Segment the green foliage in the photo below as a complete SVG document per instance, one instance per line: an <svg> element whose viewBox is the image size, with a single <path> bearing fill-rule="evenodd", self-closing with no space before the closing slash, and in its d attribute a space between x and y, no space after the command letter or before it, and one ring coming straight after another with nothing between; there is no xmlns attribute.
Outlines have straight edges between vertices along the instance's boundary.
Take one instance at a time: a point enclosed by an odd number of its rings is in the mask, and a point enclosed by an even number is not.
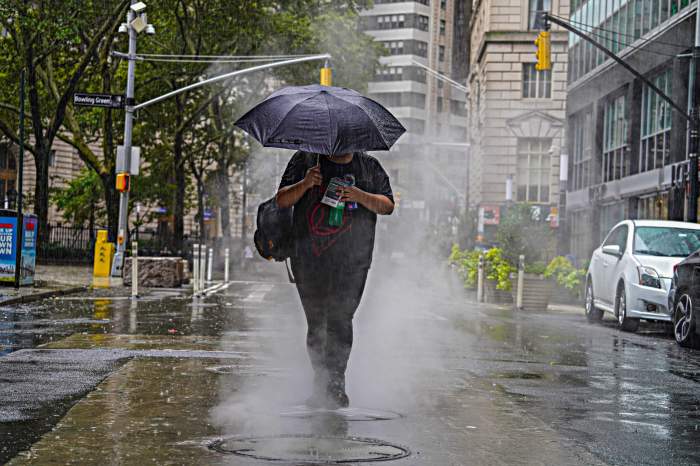
<svg viewBox="0 0 700 466"><path fill-rule="evenodd" d="M527 273L541 275L545 273L547 267L544 261L538 261L530 264L526 263L524 271Z"/></svg>
<svg viewBox="0 0 700 466"><path fill-rule="evenodd" d="M104 224L106 213L102 201L104 193L102 183L98 175L93 171L85 169L80 172L78 176L70 181L66 187L53 189L50 197L51 201L56 207L71 224L75 226L84 226L89 220L92 215L94 220L98 224Z"/></svg>
<svg viewBox="0 0 700 466"><path fill-rule="evenodd" d="M508 291L511 289L510 275L517 270L504 256L502 248L491 248L484 254L485 268L485 275L488 280L493 280L497 282L497 289Z"/></svg>
<svg viewBox="0 0 700 466"><path fill-rule="evenodd" d="M549 263L544 273L545 278L551 278L553 277L558 285L572 291L576 291L580 289L584 277L586 273L586 269L576 269L571 262L565 257L561 256L557 256Z"/></svg>
<svg viewBox="0 0 700 466"><path fill-rule="evenodd" d="M453 244L448 261L457 268L457 272L464 282L465 288L472 288L476 285L477 279L479 258L482 252L475 250L471 251L465 250L461 250L457 244Z"/></svg>
<svg viewBox="0 0 700 466"><path fill-rule="evenodd" d="M530 264L547 261L553 254L555 246L555 236L552 230L546 222L534 218L531 204L516 204L511 206L501 220L496 233L496 239L503 252L503 257L512 264L517 264L520 255L525 255L525 264Z"/></svg>

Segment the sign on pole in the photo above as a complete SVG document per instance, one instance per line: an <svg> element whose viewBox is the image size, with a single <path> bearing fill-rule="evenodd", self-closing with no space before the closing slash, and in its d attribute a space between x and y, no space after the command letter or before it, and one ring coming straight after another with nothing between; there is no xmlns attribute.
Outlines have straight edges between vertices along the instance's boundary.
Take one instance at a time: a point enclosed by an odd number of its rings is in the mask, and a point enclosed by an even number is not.
<svg viewBox="0 0 700 466"><path fill-rule="evenodd" d="M140 159L140 146L132 146L131 152L130 175L139 175ZM117 149L116 172L119 173L125 171L125 153L123 145L118 145Z"/></svg>
<svg viewBox="0 0 700 466"><path fill-rule="evenodd" d="M80 93L74 93L74 98L73 103L77 106L102 107L103 108L113 108L120 109L125 107L125 100L123 95L100 94Z"/></svg>

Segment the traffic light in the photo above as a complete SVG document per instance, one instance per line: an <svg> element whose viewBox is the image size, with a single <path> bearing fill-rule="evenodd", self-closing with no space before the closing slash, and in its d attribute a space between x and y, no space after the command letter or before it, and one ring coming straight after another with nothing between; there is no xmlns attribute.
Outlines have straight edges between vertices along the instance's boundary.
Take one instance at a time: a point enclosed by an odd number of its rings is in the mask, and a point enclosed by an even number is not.
<svg viewBox="0 0 700 466"><path fill-rule="evenodd" d="M320 73L320 84L324 86L332 86L332 69L328 61L326 61L323 68L321 68Z"/></svg>
<svg viewBox="0 0 700 466"><path fill-rule="evenodd" d="M130 177L129 173L118 173L116 177L116 187L117 191L122 192L126 192L130 191Z"/></svg>
<svg viewBox="0 0 700 466"><path fill-rule="evenodd" d="M540 31L534 43L537 47L536 54L537 62L535 66L536 71L551 70L552 66L551 61L551 39L549 31Z"/></svg>

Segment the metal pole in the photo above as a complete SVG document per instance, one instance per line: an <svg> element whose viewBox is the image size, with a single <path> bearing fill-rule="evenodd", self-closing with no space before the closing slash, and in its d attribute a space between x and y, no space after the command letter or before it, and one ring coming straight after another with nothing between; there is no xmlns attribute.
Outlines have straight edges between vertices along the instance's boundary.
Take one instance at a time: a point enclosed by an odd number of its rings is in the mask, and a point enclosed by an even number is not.
<svg viewBox="0 0 700 466"><path fill-rule="evenodd" d="M200 268L199 277L200 281L199 288L200 292L203 292L206 287L205 285L206 269L207 249L205 244L200 244Z"/></svg>
<svg viewBox="0 0 700 466"><path fill-rule="evenodd" d="M193 294L196 296L199 292L199 258L200 260L199 253L199 244L193 244L193 259L192 274Z"/></svg>
<svg viewBox="0 0 700 466"><path fill-rule="evenodd" d="M525 259L524 255L519 255L518 272L517 279L516 302L516 309L520 310L523 306L524 271Z"/></svg>
<svg viewBox="0 0 700 466"><path fill-rule="evenodd" d="M136 49L137 41L137 33L130 23L136 18L133 10L129 9L126 22L129 36L127 81L126 88L125 122L124 133L124 173L130 173L132 145L132 139L134 104L134 92ZM126 238L128 227L128 207L129 191L124 191L120 193L116 252L115 253L111 275L114 277L122 276ZM135 4L138 0L131 0L131 5Z"/></svg>
<svg viewBox="0 0 700 466"><path fill-rule="evenodd" d="M229 282L229 255L230 253L229 248L225 248L224 261L225 261L224 266L224 282L227 283Z"/></svg>
<svg viewBox="0 0 700 466"><path fill-rule="evenodd" d="M138 298L138 242L133 240L132 245L132 294L131 292L132 298Z"/></svg>
<svg viewBox="0 0 700 466"><path fill-rule="evenodd" d="M15 288L19 288L21 277L21 260L23 233L23 179L24 157L25 123L24 124L25 114L25 70L20 71L19 108L19 131L18 170L17 189L18 193L17 202L17 241L15 271Z"/></svg>
<svg viewBox="0 0 700 466"><path fill-rule="evenodd" d="M213 248L209 248L208 253L207 275L207 282L211 283L212 279L213 256Z"/></svg>
<svg viewBox="0 0 700 466"><path fill-rule="evenodd" d="M694 45L689 72L689 111L691 118L689 123L688 142L689 179L690 191L689 196L687 221L696 223L698 219L697 213L699 189L698 169L699 123L698 107L699 101L696 90L698 77L698 60L700 60L700 2L697 2L695 23L695 36Z"/></svg>
<svg viewBox="0 0 700 466"><path fill-rule="evenodd" d="M477 278L477 302L484 302L484 259L483 254L479 256Z"/></svg>

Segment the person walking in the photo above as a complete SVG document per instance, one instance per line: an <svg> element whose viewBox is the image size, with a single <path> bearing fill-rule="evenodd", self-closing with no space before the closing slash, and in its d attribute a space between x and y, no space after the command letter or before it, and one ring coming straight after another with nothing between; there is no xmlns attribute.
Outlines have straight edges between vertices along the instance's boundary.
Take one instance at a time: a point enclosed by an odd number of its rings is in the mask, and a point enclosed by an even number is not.
<svg viewBox="0 0 700 466"><path fill-rule="evenodd" d="M282 177L275 200L281 208L293 207L293 225L295 240L295 250L290 262L307 322L307 349L314 372L314 390L306 405L333 409L346 407L350 404L345 388L345 374L353 340L353 317L361 300L372 259L377 215L390 215L395 207L389 177L377 159L364 152L354 152L337 155L320 155L298 150L291 158ZM329 222L332 208L321 202L332 178L348 179L348 174L353 176L356 184L339 186L335 194L346 204L341 222Z"/></svg>

